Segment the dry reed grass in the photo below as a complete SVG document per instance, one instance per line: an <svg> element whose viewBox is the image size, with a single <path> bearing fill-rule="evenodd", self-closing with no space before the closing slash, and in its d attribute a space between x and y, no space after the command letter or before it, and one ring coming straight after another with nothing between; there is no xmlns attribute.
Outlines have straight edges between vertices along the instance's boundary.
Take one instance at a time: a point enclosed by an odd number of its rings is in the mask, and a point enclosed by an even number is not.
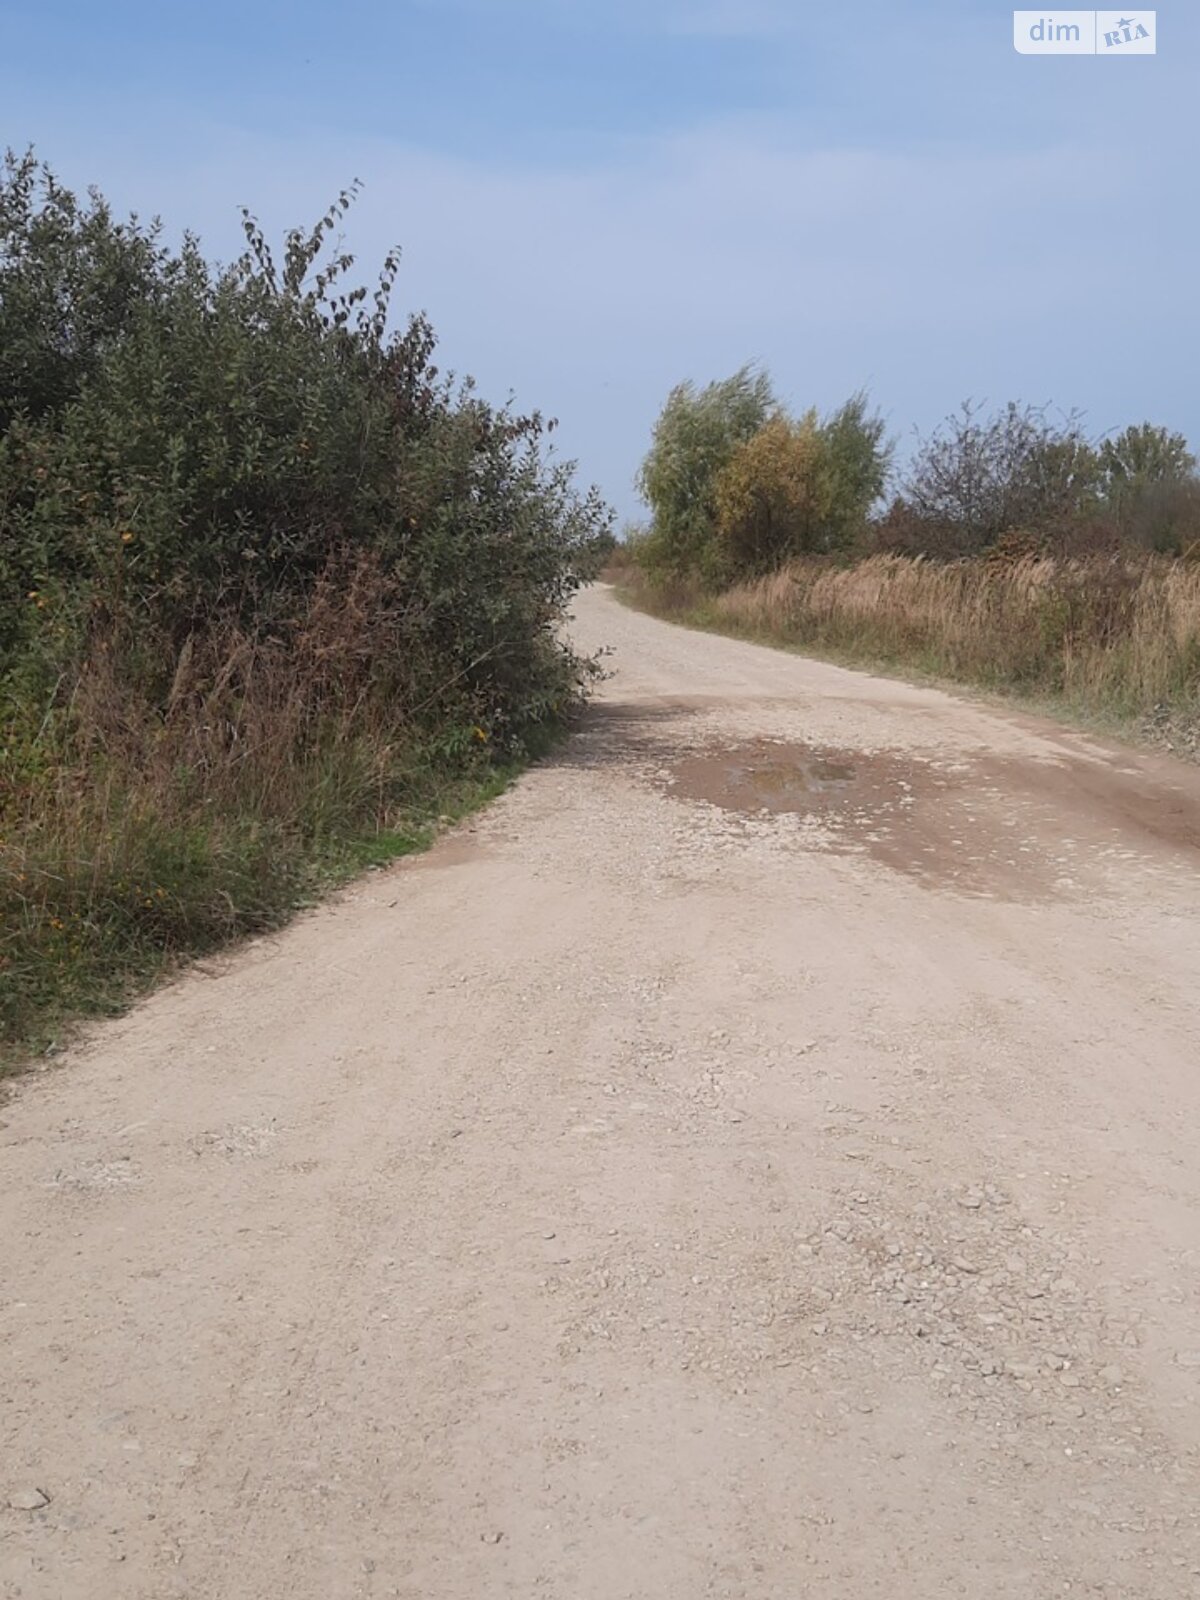
<svg viewBox="0 0 1200 1600"><path fill-rule="evenodd" d="M490 763L484 730L455 721L452 692L421 717L432 687L428 659L420 659L420 626L368 559L329 570L285 637L251 633L233 621L209 620L174 647L138 632L125 617L97 629L71 682L60 681L45 716L26 718L39 732L22 747L9 747L0 768L0 1049L53 1038L63 1015L112 1010L178 957L215 948L232 937L277 925L324 880L417 846L431 817L454 812L502 787L509 772Z"/></svg>
<svg viewBox="0 0 1200 1600"><path fill-rule="evenodd" d="M641 579L633 597L655 611L742 635L842 654L866 662L907 666L982 686L1060 700L1083 712L1132 720L1167 713L1174 723L1194 729L1200 721L1200 562L1121 556L1073 560L1028 557L1010 562L975 559L943 564L896 556L875 556L850 566L802 561L712 597L686 585L655 589Z"/></svg>

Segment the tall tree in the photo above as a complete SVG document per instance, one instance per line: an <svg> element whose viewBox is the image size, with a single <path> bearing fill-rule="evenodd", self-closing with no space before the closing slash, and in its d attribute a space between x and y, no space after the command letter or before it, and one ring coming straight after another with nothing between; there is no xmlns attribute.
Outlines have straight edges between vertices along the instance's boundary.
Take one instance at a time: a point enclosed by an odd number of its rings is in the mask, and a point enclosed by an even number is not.
<svg viewBox="0 0 1200 1600"><path fill-rule="evenodd" d="M673 388L655 426L651 447L638 474L638 489L651 509L653 521L646 557L661 570L679 572L709 569L716 556L714 487L718 476L739 446L754 436L778 407L768 374L747 364L729 377L700 388L688 381Z"/></svg>

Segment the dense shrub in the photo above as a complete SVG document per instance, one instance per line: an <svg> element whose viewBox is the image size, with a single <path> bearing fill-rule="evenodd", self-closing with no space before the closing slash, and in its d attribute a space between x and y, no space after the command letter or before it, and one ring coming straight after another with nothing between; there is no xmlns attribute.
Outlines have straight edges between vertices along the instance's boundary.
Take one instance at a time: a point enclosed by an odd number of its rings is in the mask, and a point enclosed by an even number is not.
<svg viewBox="0 0 1200 1600"><path fill-rule="evenodd" d="M1044 409L1011 403L989 416L967 402L921 443L904 478L899 504L892 508L890 522L905 531L910 545L925 545L924 553L951 556L977 554L1011 529L1056 528L1095 504L1102 478L1099 463L1074 413L1058 420L1047 415Z"/></svg>
<svg viewBox="0 0 1200 1600"><path fill-rule="evenodd" d="M425 800L501 752L518 751L571 701L590 671L559 637L564 604L607 552L610 517L596 493L577 494L571 466L548 453L543 418L492 406L437 371L433 332L419 315L393 334L387 321L398 258L389 256L374 289L349 286L350 258L328 249L354 194L347 190L313 229L289 234L279 260L248 215L244 257L224 269L209 265L193 238L170 250L157 227L116 220L99 194L80 202L29 156L9 156L0 177L0 714L5 732L0 769L0 1023L15 1035L47 993L67 990L93 947L116 978L170 952L279 917L316 861L356 837L412 820Z"/></svg>
<svg viewBox="0 0 1200 1600"><path fill-rule="evenodd" d="M1185 478L1146 482L1121 491L1107 520L1121 541L1162 554L1193 556L1200 552L1200 478L1190 476Z"/></svg>
<svg viewBox="0 0 1200 1600"><path fill-rule="evenodd" d="M397 262L388 260L376 292L342 289L348 258L321 266L322 248L352 198L345 194L309 235L291 234L281 266L248 218L248 254L227 270L210 269L192 240L174 255L134 223L116 225L99 199L82 208L25 160L11 159L0 193L0 327L19 314L23 329L5 364L0 414L9 417L0 448L0 651L36 648L50 620L68 655L105 619L133 620L156 639L130 666L167 686L175 667L158 643L178 647L217 616L286 631L329 561L369 551L399 587L406 619L406 672L418 697L453 692L469 714L511 732L567 691L572 663L551 635L563 601L594 560L608 517L596 497L578 498L567 464L549 464L541 450L543 420L491 408L467 388L455 392L433 365L434 337L420 316L389 338L385 318Z"/></svg>
<svg viewBox="0 0 1200 1600"><path fill-rule="evenodd" d="M1070 555L1115 550L1125 543L1177 555L1200 537L1200 485L1195 476L1195 461L1181 436L1149 424L1136 425L1097 445L1088 440L1076 413L1055 420L1044 409L1012 403L989 415L967 402L919 445L895 501L870 531L867 549L948 559L979 554L1017 530L1035 540L1045 554Z"/></svg>

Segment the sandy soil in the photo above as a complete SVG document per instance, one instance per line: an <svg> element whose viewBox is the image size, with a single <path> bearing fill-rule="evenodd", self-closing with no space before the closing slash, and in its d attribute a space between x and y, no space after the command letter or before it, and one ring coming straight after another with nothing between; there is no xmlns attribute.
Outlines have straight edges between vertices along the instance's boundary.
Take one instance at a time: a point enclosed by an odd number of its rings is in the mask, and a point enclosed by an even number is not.
<svg viewBox="0 0 1200 1600"><path fill-rule="evenodd" d="M375 875L285 932L191 975L17 1089L0 1111L0 1593L8 1600L481 1600L639 1600L1104 1596L1188 1600L1200 1593L1200 771L925 690L670 627L622 610L600 589L579 601L577 636L612 648L612 675L581 734L482 817L424 858Z"/></svg>

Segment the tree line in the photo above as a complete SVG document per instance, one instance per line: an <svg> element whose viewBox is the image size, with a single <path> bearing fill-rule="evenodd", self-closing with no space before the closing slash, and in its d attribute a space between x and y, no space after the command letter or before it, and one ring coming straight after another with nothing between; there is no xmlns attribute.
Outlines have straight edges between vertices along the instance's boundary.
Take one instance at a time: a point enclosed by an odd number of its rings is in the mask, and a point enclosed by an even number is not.
<svg viewBox="0 0 1200 1600"><path fill-rule="evenodd" d="M918 443L901 470L882 418L860 392L826 416L811 408L797 417L781 403L766 372L748 365L730 377L701 386L687 381L673 389L660 414L637 483L651 513L650 526L634 539L638 560L651 575L691 576L715 588L776 569L799 557L858 557L884 552L948 559L980 555L1004 541L1029 549L1089 555L1127 547L1180 555L1200 542L1200 487L1195 458L1182 434L1145 422L1098 440L1088 438L1080 415L1014 402L992 410L967 402Z"/></svg>

